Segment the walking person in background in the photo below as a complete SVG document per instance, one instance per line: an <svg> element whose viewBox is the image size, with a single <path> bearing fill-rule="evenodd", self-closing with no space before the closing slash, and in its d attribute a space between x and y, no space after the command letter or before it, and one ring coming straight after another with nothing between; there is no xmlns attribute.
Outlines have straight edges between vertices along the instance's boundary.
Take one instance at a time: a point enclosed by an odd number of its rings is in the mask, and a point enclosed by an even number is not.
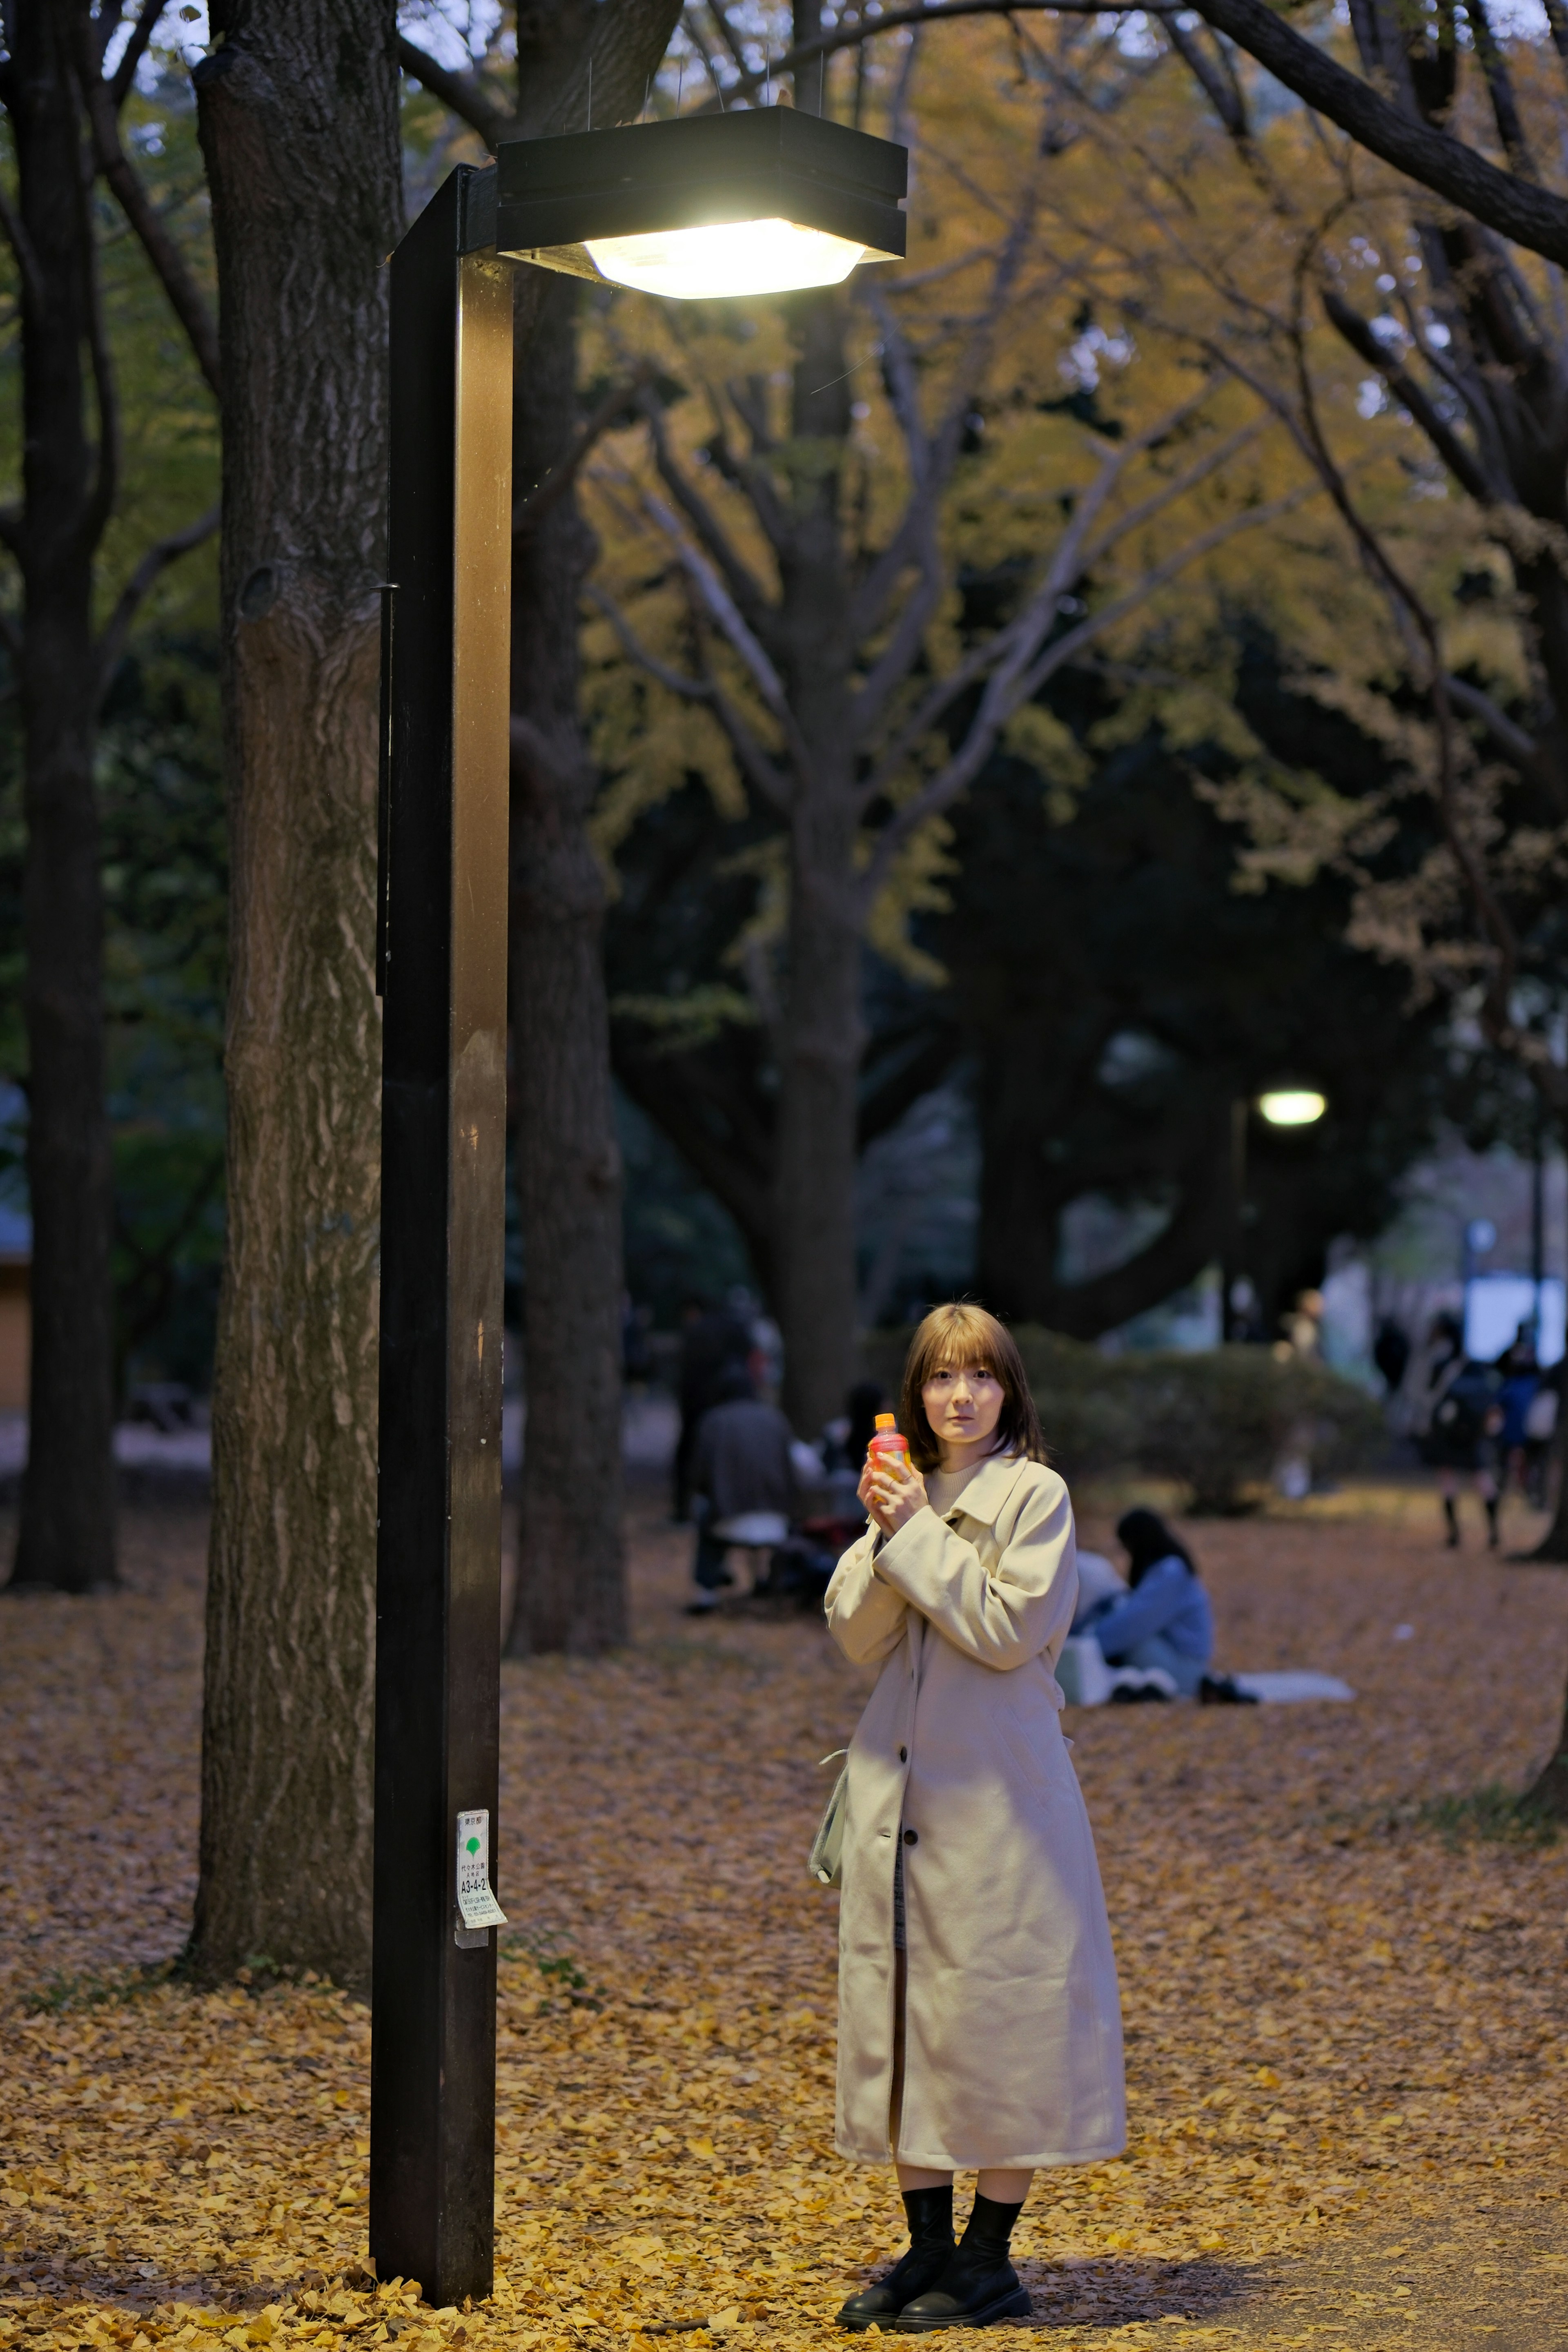
<svg viewBox="0 0 1568 2352"><path fill-rule="evenodd" d="M1542 1389L1542 1372L1537 1358L1533 1328L1528 1321L1519 1324L1514 1341L1500 1359L1497 1369L1501 1377L1498 1399L1502 1417L1497 1443L1501 1463L1500 1488L1504 1495L1511 1486L1529 1499L1528 1459L1530 1411Z"/></svg>
<svg viewBox="0 0 1568 2352"><path fill-rule="evenodd" d="M1425 1352L1417 1400L1416 1443L1422 1460L1437 1471L1448 1548L1458 1548L1460 1540L1457 1499L1461 1480L1470 1478L1483 1503L1488 1527L1488 1549L1497 1549L1499 1538L1498 1438L1504 1423L1500 1399L1503 1378L1497 1367L1473 1362L1466 1357L1461 1326L1456 1316L1445 1312L1433 1318Z"/></svg>
<svg viewBox="0 0 1568 2352"><path fill-rule="evenodd" d="M1063 1481L1049 1468L1021 1360L1004 1327L979 1308L954 1304L933 1310L916 1330L905 1366L900 1415L908 1453L877 1452L860 1486L872 1525L841 1561L825 1597L829 1626L847 1658L882 1670L850 1747L842 1868L836 2147L852 2161L895 2164L912 2243L890 2274L842 2305L841 2326L923 2332L1025 2316L1031 2305L1009 2257L1009 2238L1037 2167L1095 2163L1119 2153L1126 2138L1121 2030L1114 1962L1091 1830L1059 1721L1062 1697L1052 1670L1072 1621L1077 1585L1072 1510ZM975 2199L961 2243L953 2239L953 2172L977 2168Z"/></svg>

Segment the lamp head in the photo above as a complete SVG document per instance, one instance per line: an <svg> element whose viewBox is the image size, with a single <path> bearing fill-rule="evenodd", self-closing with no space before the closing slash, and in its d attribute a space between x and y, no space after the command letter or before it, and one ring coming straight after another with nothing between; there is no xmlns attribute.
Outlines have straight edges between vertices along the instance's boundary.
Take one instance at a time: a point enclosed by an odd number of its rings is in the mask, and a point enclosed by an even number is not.
<svg viewBox="0 0 1568 2352"><path fill-rule="evenodd" d="M1327 1110L1326 1097L1320 1092L1307 1087L1281 1087L1264 1092L1258 1099L1258 1109L1268 1123L1278 1128L1298 1128L1314 1124Z"/></svg>
<svg viewBox="0 0 1568 2352"><path fill-rule="evenodd" d="M503 255L680 299L775 293L840 283L861 260L903 257L906 222L898 204L908 184L905 149L790 108L779 107L714 116L695 116L559 138L503 142L497 150L497 247Z"/></svg>

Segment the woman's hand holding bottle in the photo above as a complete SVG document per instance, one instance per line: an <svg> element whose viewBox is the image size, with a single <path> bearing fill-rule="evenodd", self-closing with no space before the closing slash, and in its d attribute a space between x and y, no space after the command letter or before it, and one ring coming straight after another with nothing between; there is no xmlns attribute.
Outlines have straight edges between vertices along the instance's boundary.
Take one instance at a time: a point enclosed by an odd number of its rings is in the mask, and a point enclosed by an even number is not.
<svg viewBox="0 0 1568 2352"><path fill-rule="evenodd" d="M877 1452L869 1455L857 1492L869 1515L889 1538L893 1535L929 1504L922 1475L910 1465L907 1454Z"/></svg>

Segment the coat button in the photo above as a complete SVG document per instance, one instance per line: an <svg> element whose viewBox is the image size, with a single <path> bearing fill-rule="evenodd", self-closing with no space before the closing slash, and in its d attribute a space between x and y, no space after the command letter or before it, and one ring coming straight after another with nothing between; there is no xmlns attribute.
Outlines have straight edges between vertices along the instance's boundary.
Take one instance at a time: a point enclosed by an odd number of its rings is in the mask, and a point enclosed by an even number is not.
<svg viewBox="0 0 1568 2352"><path fill-rule="evenodd" d="M912 1846L918 1843L918 1833L913 1829L906 1829L903 1833L905 1845Z"/></svg>
<svg viewBox="0 0 1568 2352"><path fill-rule="evenodd" d="M899 1752L899 1759L902 1763L907 1761L907 1756L908 1752L906 1747L901 1746Z"/></svg>

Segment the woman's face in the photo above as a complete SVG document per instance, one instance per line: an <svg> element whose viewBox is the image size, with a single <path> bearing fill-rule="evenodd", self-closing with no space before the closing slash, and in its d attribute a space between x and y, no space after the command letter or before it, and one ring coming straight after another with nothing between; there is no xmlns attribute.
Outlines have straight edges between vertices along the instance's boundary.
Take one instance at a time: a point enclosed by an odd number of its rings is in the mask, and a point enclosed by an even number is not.
<svg viewBox="0 0 1568 2352"><path fill-rule="evenodd" d="M922 1388L922 1399L930 1429L945 1454L951 1448L967 1452L986 1447L995 1433L1005 1399L1004 1388L990 1369L982 1363L965 1366L939 1366Z"/></svg>

